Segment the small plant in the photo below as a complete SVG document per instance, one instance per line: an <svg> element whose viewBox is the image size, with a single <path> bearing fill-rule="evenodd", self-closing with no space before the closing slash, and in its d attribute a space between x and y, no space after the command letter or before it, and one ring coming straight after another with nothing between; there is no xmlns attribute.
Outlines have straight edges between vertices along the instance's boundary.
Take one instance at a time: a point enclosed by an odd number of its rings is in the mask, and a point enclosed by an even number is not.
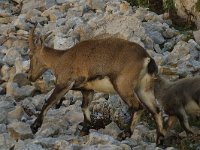
<svg viewBox="0 0 200 150"><path fill-rule="evenodd" d="M197 0L196 5L195 3L196 7L196 10L200 12L200 0Z"/></svg>

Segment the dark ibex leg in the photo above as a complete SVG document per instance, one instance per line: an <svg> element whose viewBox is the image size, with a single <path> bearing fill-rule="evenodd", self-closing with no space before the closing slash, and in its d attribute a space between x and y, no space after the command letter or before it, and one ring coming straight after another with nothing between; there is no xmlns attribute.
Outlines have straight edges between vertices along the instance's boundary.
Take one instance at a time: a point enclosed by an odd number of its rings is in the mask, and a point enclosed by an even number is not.
<svg viewBox="0 0 200 150"><path fill-rule="evenodd" d="M184 109L183 108L179 108L179 110L178 108L176 112L175 112L177 116L177 118L178 118L181 125L184 130L186 131L187 135L192 134L194 134L189 125L188 118L188 117Z"/></svg>
<svg viewBox="0 0 200 150"><path fill-rule="evenodd" d="M74 83L73 81L68 87L64 87L56 86L53 92L47 101L44 105L39 115L35 121L31 126L31 129L33 133L36 133L37 132L39 127L41 127L43 120L44 117L49 109L50 108L65 94L71 89Z"/></svg>
<svg viewBox="0 0 200 150"><path fill-rule="evenodd" d="M83 127L81 133L82 137L84 135L86 135L90 132L89 131L91 124L90 112L89 107L88 109L90 103L92 100L94 95L94 91L90 90L85 90L81 91L83 96L82 107L81 105L84 117L84 122L82 123Z"/></svg>

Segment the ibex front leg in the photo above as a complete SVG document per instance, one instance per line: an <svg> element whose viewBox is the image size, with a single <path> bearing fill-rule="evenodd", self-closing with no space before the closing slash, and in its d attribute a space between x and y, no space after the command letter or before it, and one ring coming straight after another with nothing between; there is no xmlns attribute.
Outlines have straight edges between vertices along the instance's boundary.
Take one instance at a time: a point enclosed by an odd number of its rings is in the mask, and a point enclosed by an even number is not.
<svg viewBox="0 0 200 150"><path fill-rule="evenodd" d="M84 122L82 123L83 127L81 133L79 133L83 136L88 134L89 132L90 126L91 128L91 123L90 112L89 107L88 109L90 103L92 100L94 95L94 91L90 90L85 90L81 91L83 96L82 107L81 105L84 117Z"/></svg>
<svg viewBox="0 0 200 150"><path fill-rule="evenodd" d="M67 85L69 86L62 86L56 85L56 86L53 92L47 101L44 105L39 115L35 121L31 126L31 129L33 133L36 133L37 132L39 127L41 127L43 120L44 117L49 109L50 108L68 92L72 87L74 83L75 82L71 82Z"/></svg>

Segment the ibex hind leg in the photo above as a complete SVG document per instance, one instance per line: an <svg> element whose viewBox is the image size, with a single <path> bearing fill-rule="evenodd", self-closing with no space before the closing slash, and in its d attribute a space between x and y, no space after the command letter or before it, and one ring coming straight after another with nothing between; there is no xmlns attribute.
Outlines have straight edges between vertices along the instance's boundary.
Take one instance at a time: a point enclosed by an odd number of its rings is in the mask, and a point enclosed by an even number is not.
<svg viewBox="0 0 200 150"><path fill-rule="evenodd" d="M186 131L187 135L194 134L194 133L191 129L189 125L188 118L188 117L184 109L185 108L179 108L181 109L177 109L176 113L175 111L177 117L179 120L180 124L185 131Z"/></svg>
<svg viewBox="0 0 200 150"><path fill-rule="evenodd" d="M127 130L126 128L125 131L121 133L118 137L119 140L122 140L126 138L131 136L133 132L133 127L132 129L131 125L136 124L137 120L136 122L137 115L135 116L134 117L134 112L136 112L136 113L142 109L142 106L137 96L133 90L132 84L127 80L123 78L119 78L114 82L113 83L114 87L117 92L124 102L128 105L130 110L132 114L132 119Z"/></svg>
<svg viewBox="0 0 200 150"><path fill-rule="evenodd" d="M138 92L139 97L142 102L147 108L151 113L153 116L157 126L157 136L156 143L157 145L162 144L162 143L164 139L164 135L165 137L166 132L163 127L163 120L162 113L158 107L152 90L150 88L149 90L144 88L140 88Z"/></svg>
<svg viewBox="0 0 200 150"><path fill-rule="evenodd" d="M50 108L59 100L71 89L74 83L75 82L72 82L68 83L68 86L64 86L56 85L54 90L53 91L53 92L50 97L49 97L47 101L42 108L42 109L39 115L35 121L31 126L31 129L33 133L36 133L37 132L39 127L41 127L43 120L44 117L49 109Z"/></svg>
<svg viewBox="0 0 200 150"><path fill-rule="evenodd" d="M94 95L94 91L90 90L82 90L81 93L82 91L83 99L82 104L81 108L82 106L82 110L84 117L84 122L80 124L83 126L83 127L80 133L83 136L88 134L89 132L90 127L91 129L91 121L90 114L89 105L92 100Z"/></svg>

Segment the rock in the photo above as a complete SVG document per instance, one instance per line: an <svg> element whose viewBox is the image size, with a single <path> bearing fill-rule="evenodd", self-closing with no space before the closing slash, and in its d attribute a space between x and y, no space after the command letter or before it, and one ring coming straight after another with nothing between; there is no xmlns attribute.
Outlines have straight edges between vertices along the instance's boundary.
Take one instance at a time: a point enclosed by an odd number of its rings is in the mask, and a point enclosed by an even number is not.
<svg viewBox="0 0 200 150"><path fill-rule="evenodd" d="M0 134L5 133L7 132L7 128L5 124L0 124Z"/></svg>
<svg viewBox="0 0 200 150"><path fill-rule="evenodd" d="M46 4L46 0L23 0L23 4L22 8L21 13L25 14L26 13L30 10L33 9L37 9L35 8L40 9L45 8Z"/></svg>
<svg viewBox="0 0 200 150"><path fill-rule="evenodd" d="M110 144L119 145L120 142L115 140L112 136L101 134L97 132L93 132L89 134L89 138L86 144L87 145L103 144L106 145L106 144Z"/></svg>
<svg viewBox="0 0 200 150"><path fill-rule="evenodd" d="M14 149L17 150L27 150L25 149L29 150L27 149L34 150L45 150L45 149L41 147L43 146L33 143L28 143L21 140L19 140L15 145Z"/></svg>
<svg viewBox="0 0 200 150"><path fill-rule="evenodd" d="M10 137L8 133L2 133L4 134L0 134L0 149L3 150L7 150L12 148L16 143L16 141Z"/></svg>
<svg viewBox="0 0 200 150"><path fill-rule="evenodd" d="M53 147L54 147L55 144L57 140L57 138L50 137L46 138L44 138L38 137L40 138L36 138L34 141L35 144L41 145L41 146L49 149Z"/></svg>
<svg viewBox="0 0 200 150"><path fill-rule="evenodd" d="M179 150L173 147L168 147L164 150Z"/></svg>
<svg viewBox="0 0 200 150"><path fill-rule="evenodd" d="M200 44L200 30L196 30L198 31L193 31L193 35L195 40L198 44L199 46Z"/></svg>
<svg viewBox="0 0 200 150"><path fill-rule="evenodd" d="M15 32L15 26L11 24L5 24L7 25L1 24L0 33L1 35L8 36L9 33L11 32Z"/></svg>
<svg viewBox="0 0 200 150"><path fill-rule="evenodd" d="M91 8L91 9L98 10L102 10L103 12L104 8L105 10L106 4L104 0L87 0L88 4Z"/></svg>
<svg viewBox="0 0 200 150"><path fill-rule="evenodd" d="M60 50L64 50L68 49L72 47L76 44L75 41L76 40L71 37L67 38L63 38L58 36L55 36L54 43L54 48Z"/></svg>
<svg viewBox="0 0 200 150"><path fill-rule="evenodd" d="M195 8L197 8L196 5L199 5L198 1L182 0L175 0L174 3L174 5L176 8L178 16L179 16L183 19L187 20L189 17L194 16L191 19L191 21L195 22L196 25L199 30L200 27L200 22L199 24L200 16L199 18L200 13L198 9Z"/></svg>
<svg viewBox="0 0 200 150"><path fill-rule="evenodd" d="M117 125L116 123L112 122L106 126L105 125L105 129L100 129L99 132L100 130L103 134L107 134L111 136L116 139L117 139L118 135L122 132L121 131Z"/></svg>
<svg viewBox="0 0 200 150"><path fill-rule="evenodd" d="M30 81L27 79L27 77L28 79L27 74L23 73L19 73L15 74L15 75L13 79L13 82L17 83L19 87L25 86L30 84Z"/></svg>
<svg viewBox="0 0 200 150"><path fill-rule="evenodd" d="M18 121L20 121L24 113L24 111L22 107L23 106L17 105L14 110L13 110L9 112L8 113L7 118L9 122L13 122L13 120Z"/></svg>
<svg viewBox="0 0 200 150"><path fill-rule="evenodd" d="M23 73L28 72L28 71L30 67L30 61L29 60L25 61L23 61L21 57L20 57L16 59L15 64L16 69L16 73Z"/></svg>
<svg viewBox="0 0 200 150"><path fill-rule="evenodd" d="M132 8L128 2L124 1L120 4L120 12L124 14L129 14L133 12L132 9Z"/></svg>
<svg viewBox="0 0 200 150"><path fill-rule="evenodd" d="M173 64L178 62L180 61L184 61L189 60L190 56L190 50L192 47L187 43L183 41L181 41L177 43L172 51L167 57L165 61L168 64L173 63Z"/></svg>
<svg viewBox="0 0 200 150"><path fill-rule="evenodd" d="M69 0L56 0L57 5L58 4L62 4L67 2Z"/></svg>
<svg viewBox="0 0 200 150"><path fill-rule="evenodd" d="M172 38L176 35L176 31L170 28L168 28L161 34L165 37L163 38Z"/></svg>
<svg viewBox="0 0 200 150"><path fill-rule="evenodd" d="M23 14L19 15L18 17L14 22L14 26L19 29L27 31L29 30L29 26L25 23L25 15Z"/></svg>
<svg viewBox="0 0 200 150"><path fill-rule="evenodd" d="M35 87L30 85L26 85L21 87L19 87L17 83L13 82L9 82L7 83L7 87L6 89L7 95L13 96L17 99L20 100L18 99L22 99L29 96L33 95L33 94L35 91Z"/></svg>
<svg viewBox="0 0 200 150"><path fill-rule="evenodd" d="M18 139L24 140L29 138L33 138L33 135L31 130L29 126L29 125L26 124L22 122L12 122L12 123L8 125L8 132L11 137L16 140L20 140Z"/></svg>
<svg viewBox="0 0 200 150"><path fill-rule="evenodd" d="M6 123L7 121L7 111L5 109L1 109L0 112L0 123Z"/></svg>
<svg viewBox="0 0 200 150"><path fill-rule="evenodd" d="M160 32L156 31L153 31L149 33L149 35L153 40L155 43L156 44L162 44L166 41L165 40Z"/></svg>
<svg viewBox="0 0 200 150"><path fill-rule="evenodd" d="M6 54L3 59L4 63L8 64L8 65L12 66L16 63L15 62L16 59L21 57L20 53L14 48L9 48L11 49L7 50Z"/></svg>
<svg viewBox="0 0 200 150"><path fill-rule="evenodd" d="M34 109L36 109L34 105L32 103L30 99L31 98L27 98L22 101L22 106L27 115L31 116L36 114L36 110Z"/></svg>

